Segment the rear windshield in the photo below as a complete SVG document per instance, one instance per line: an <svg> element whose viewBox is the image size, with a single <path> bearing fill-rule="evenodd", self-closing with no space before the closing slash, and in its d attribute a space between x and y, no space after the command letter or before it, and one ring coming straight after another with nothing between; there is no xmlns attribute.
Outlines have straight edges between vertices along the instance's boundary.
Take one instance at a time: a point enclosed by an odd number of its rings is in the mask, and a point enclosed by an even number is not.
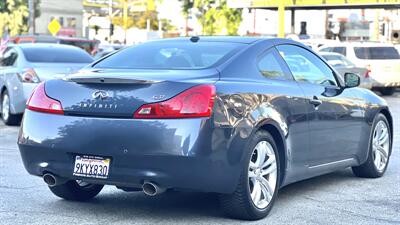
<svg viewBox="0 0 400 225"><path fill-rule="evenodd" d="M27 61L37 63L91 63L93 60L91 56L83 50L76 48L70 48L44 47L38 48L40 47L35 47L31 48L21 48Z"/></svg>
<svg viewBox="0 0 400 225"><path fill-rule="evenodd" d="M360 59L374 59L378 60L391 59L400 59L400 56L398 51L393 47L355 47L354 49L356 57Z"/></svg>
<svg viewBox="0 0 400 225"><path fill-rule="evenodd" d="M65 40L61 39L59 43L61 44L65 44L75 46L80 48L84 50L90 54L93 52L96 47L96 46L98 43L93 41L77 40Z"/></svg>
<svg viewBox="0 0 400 225"><path fill-rule="evenodd" d="M124 49L98 62L93 66L96 68L106 68L129 69L199 69L209 67L231 56L245 45L240 43L214 42L199 42L195 43L189 42L151 42Z"/></svg>

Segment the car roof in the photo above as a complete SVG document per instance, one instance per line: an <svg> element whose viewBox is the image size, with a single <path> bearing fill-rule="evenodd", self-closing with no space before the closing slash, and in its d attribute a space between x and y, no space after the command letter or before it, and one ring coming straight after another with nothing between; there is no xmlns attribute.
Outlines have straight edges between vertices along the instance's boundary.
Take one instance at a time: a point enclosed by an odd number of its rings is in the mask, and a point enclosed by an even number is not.
<svg viewBox="0 0 400 225"><path fill-rule="evenodd" d="M394 47L393 45L388 43L370 42L338 42L336 43L328 43L321 46L320 49L328 47Z"/></svg>
<svg viewBox="0 0 400 225"><path fill-rule="evenodd" d="M20 43L22 44L14 45L14 47L18 47L22 49L30 49L35 48L39 49L46 48L50 48L67 49L73 49L77 50L78 49L84 51L78 47L70 45L63 44L45 43Z"/></svg>
<svg viewBox="0 0 400 225"><path fill-rule="evenodd" d="M258 37L238 36L194 36L192 37L186 37L168 38L159 40L151 41L154 42L158 42L183 41L187 41L192 39L194 40L198 38L198 41L205 42L219 42L238 43L251 44L257 41L262 40L269 39L266 37Z"/></svg>
<svg viewBox="0 0 400 225"><path fill-rule="evenodd" d="M335 52L319 52L319 53L321 56L326 55L338 56L342 56L345 57L343 55Z"/></svg>

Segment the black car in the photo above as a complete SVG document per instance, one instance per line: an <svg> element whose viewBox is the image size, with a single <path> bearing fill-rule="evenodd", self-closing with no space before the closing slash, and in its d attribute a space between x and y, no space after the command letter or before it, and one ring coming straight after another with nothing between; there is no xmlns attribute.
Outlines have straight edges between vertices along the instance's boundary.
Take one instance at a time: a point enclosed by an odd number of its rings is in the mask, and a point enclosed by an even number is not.
<svg viewBox="0 0 400 225"><path fill-rule="evenodd" d="M127 48L93 63L80 72L63 79L46 81L38 86L28 101L18 140L18 144L25 167L30 174L41 176L54 194L64 199L81 201L95 197L105 185L113 185L127 191L144 191L146 195L154 196L168 189L184 190L219 193L222 207L227 214L235 218L253 220L265 217L271 209L280 188L291 183L352 166L355 176L374 178L382 176L387 168L392 146L393 123L389 108L384 100L368 90L359 88L360 78L352 73L344 73L344 79L318 55L300 43L284 39L267 39L244 37L191 37L155 41Z"/></svg>

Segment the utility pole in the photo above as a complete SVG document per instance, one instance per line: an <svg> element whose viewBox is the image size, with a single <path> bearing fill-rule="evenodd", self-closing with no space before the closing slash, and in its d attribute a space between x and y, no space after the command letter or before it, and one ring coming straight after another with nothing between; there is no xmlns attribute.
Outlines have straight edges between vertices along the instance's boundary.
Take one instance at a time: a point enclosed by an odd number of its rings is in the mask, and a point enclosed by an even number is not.
<svg viewBox="0 0 400 225"><path fill-rule="evenodd" d="M284 26L285 9L285 4L283 0L280 0L279 2L278 9L279 25L278 32L278 36L279 38L283 38L285 37Z"/></svg>
<svg viewBox="0 0 400 225"><path fill-rule="evenodd" d="M29 34L33 35L35 32L35 13L34 4L34 0L28 0L29 14Z"/></svg>
<svg viewBox="0 0 400 225"><path fill-rule="evenodd" d="M128 4L127 0L123 0L123 20L124 36L124 43L126 46L127 42L127 35L128 23L127 25L128 21Z"/></svg>
<svg viewBox="0 0 400 225"><path fill-rule="evenodd" d="M257 34L256 33L256 17L257 19L256 14L256 8L254 8L253 11L253 35Z"/></svg>
<svg viewBox="0 0 400 225"><path fill-rule="evenodd" d="M110 24L109 29L110 27L109 37L109 43L112 44L112 36L113 30L112 32L113 26L113 20L112 15L113 17L112 13L113 15L113 0L109 0L109 11L108 9L109 13Z"/></svg>

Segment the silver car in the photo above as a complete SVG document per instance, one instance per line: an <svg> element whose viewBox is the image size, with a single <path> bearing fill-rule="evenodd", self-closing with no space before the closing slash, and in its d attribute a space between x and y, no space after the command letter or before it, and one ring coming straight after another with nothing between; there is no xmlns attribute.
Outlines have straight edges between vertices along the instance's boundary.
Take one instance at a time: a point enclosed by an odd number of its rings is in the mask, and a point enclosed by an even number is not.
<svg viewBox="0 0 400 225"><path fill-rule="evenodd" d="M392 44L388 44L368 42L342 42L338 43L330 43L322 46L319 50L319 52L334 52L342 54L352 61L353 63L359 67L364 67L369 71L368 74L372 83L372 89L378 91L383 95L392 95L396 89L400 87L400 54Z"/></svg>
<svg viewBox="0 0 400 225"><path fill-rule="evenodd" d="M0 106L1 117L5 124L9 125L18 124L24 111L26 102L33 90L40 82L60 76L75 72L93 61L92 57L82 49L72 46L56 44L35 44L31 44L9 45L0 56L0 98L1 102Z"/></svg>
<svg viewBox="0 0 400 225"><path fill-rule="evenodd" d="M329 64L335 68L337 72L339 72L343 78L345 73L353 73L359 75L360 79L360 87L366 88L368 89L372 89L372 82L370 78L369 77L369 72L367 68L362 67L358 67L348 59L344 56L342 54L331 52L320 52L320 54Z"/></svg>

